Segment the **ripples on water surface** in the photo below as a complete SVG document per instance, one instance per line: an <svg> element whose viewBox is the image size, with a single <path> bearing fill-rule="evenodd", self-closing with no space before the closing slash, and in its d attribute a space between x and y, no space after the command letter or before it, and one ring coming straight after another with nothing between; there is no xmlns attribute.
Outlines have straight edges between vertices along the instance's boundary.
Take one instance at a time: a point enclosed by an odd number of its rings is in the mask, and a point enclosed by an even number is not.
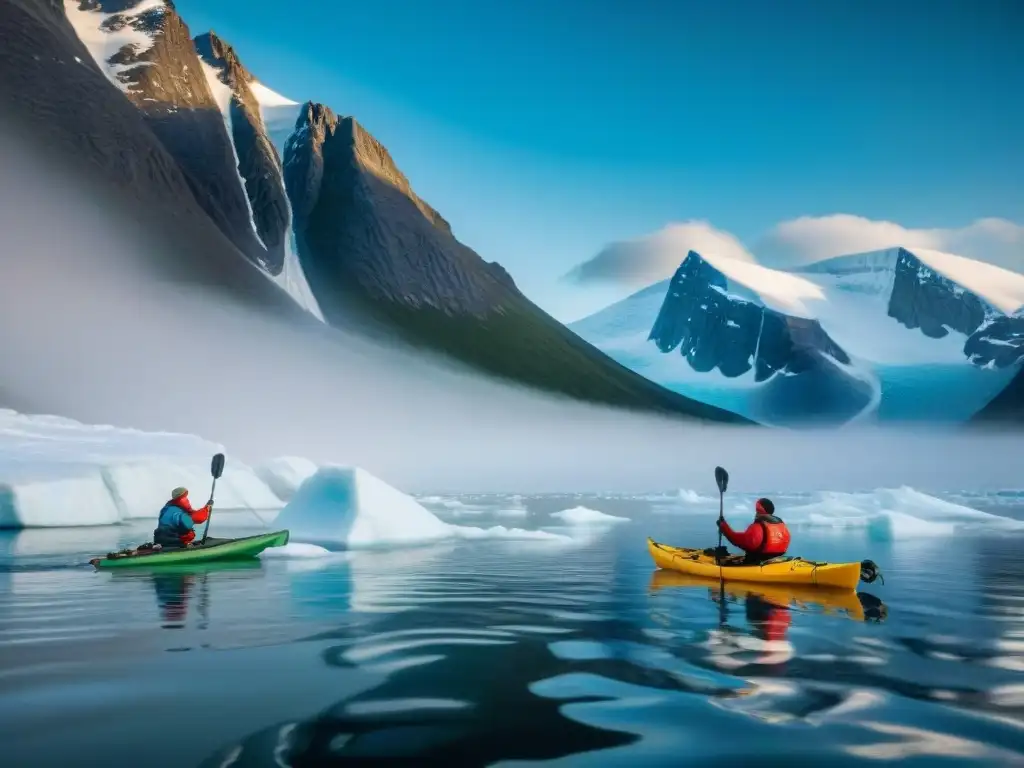
<svg viewBox="0 0 1024 768"><path fill-rule="evenodd" d="M115 528L0 534L0 764L7 766L309 766L354 764L521 765L547 761L586 766L672 766L705 759L720 765L858 765L892 761L913 765L1021 765L1024 742L1024 563L1020 535L889 542L801 532L795 550L806 557L831 560L872 558L883 567L886 583L865 586L861 600L802 592L726 590L655 572L644 545L646 534L675 543L713 544L713 526L606 499L573 501L636 520L573 542L469 541L411 550L189 569L99 573L80 565L88 556L136 540L141 533ZM528 498L529 516L501 504L474 510L490 522L529 527L539 513Z"/></svg>

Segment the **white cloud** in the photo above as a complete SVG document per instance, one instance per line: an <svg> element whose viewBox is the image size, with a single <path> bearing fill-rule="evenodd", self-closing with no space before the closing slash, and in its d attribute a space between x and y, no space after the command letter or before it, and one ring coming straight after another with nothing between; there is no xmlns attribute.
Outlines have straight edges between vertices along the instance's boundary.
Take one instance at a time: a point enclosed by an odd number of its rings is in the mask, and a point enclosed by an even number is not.
<svg viewBox="0 0 1024 768"><path fill-rule="evenodd" d="M651 235L608 245L594 257L574 267L564 278L581 284L606 283L629 287L645 286L670 277L689 251L757 262L769 267L787 268L835 256L899 246L937 250L978 260L1024 274L1024 227L1008 220L995 218L979 219L961 228L913 229L889 221L873 220L849 214L835 214L821 217L801 217L779 223L760 238L750 250L732 234L716 228L706 221L693 221L670 225Z"/></svg>
<svg viewBox="0 0 1024 768"><path fill-rule="evenodd" d="M912 229L894 222L874 220L848 214L835 214L821 217L802 217L780 223L759 240L754 248L760 262L775 267L785 267L803 264L829 257L897 246L925 248L952 253L996 265L1024 274L1024 226L1002 219L994 218L979 219L962 228Z"/></svg>
<svg viewBox="0 0 1024 768"><path fill-rule="evenodd" d="M607 282L630 286L644 286L672 276L690 249L706 255L714 255L751 262L755 259L739 240L732 234L716 229L705 221L689 221L668 225L654 234L635 239L611 243L592 258L574 267L564 278L579 283Z"/></svg>

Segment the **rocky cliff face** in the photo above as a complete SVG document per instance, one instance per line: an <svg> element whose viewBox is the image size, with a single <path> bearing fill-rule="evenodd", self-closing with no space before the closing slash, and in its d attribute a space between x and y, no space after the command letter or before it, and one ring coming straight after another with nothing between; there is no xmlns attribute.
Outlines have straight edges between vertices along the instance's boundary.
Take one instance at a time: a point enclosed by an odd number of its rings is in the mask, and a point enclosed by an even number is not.
<svg viewBox="0 0 1024 768"><path fill-rule="evenodd" d="M281 160L270 139L261 113L260 106L250 87L253 77L243 65L234 49L214 33L208 32L195 38L195 46L203 61L213 69L215 75L230 91L228 123L238 162L238 171L244 181L244 189L248 197L253 222L264 249L263 265L272 275L280 274L284 261L285 245L290 219L289 205L284 188Z"/></svg>
<svg viewBox="0 0 1024 768"><path fill-rule="evenodd" d="M897 250L893 268L893 280L887 313L908 328L917 329L930 338L941 338L947 335L951 329L968 336L978 329L990 313L990 309L980 298L924 264L918 257L903 248Z"/></svg>
<svg viewBox="0 0 1024 768"><path fill-rule="evenodd" d="M844 350L830 338L817 321L785 315L748 300L730 294L728 281L718 270L692 250L676 271L649 337L663 354L677 349L697 372L708 372L716 368L728 378L740 377L753 369L755 382L763 382L778 373L801 374L818 367L822 355L847 365L850 361Z"/></svg>
<svg viewBox="0 0 1024 768"><path fill-rule="evenodd" d="M182 169L196 200L225 235L249 258L263 265L270 260L254 229L245 192L239 182L238 167L222 111L211 89L187 26L168 0L65 0L65 8L72 23L101 70L142 114L149 126Z"/></svg>
<svg viewBox="0 0 1024 768"><path fill-rule="evenodd" d="M738 378L752 372L752 383L765 384L751 404L760 418L773 423L806 421L838 424L858 414L873 400L872 386L859 376L843 368L851 363L849 356L823 329L818 321L786 315L731 292L729 282L721 272L692 250L673 276L661 308L648 337L662 354L679 353L694 371L705 374L716 369L727 378Z"/></svg>
<svg viewBox="0 0 1024 768"><path fill-rule="evenodd" d="M454 239L448 222L416 195L386 149L351 117L339 117L322 104L306 103L285 151L285 182L293 204L300 257L325 312L332 303L325 290L328 285L353 284L373 299L395 302L413 308L430 307L446 313L484 316L506 305L515 285L501 267L487 265L477 254Z"/></svg>

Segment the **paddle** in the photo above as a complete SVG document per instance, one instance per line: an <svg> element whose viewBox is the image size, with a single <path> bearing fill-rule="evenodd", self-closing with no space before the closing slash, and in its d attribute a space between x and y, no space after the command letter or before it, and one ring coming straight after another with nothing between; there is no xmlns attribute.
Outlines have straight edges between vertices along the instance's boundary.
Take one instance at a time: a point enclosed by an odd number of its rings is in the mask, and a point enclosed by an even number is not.
<svg viewBox="0 0 1024 768"><path fill-rule="evenodd" d="M221 452L212 456L211 467L211 474L213 478L209 503L213 502L215 489L217 480L223 473L225 461L225 456ZM200 543L205 544L212 519L212 509L211 509L204 532L204 534Z"/></svg>
<svg viewBox="0 0 1024 768"><path fill-rule="evenodd" d="M716 561L718 562L720 571L720 624L724 626L726 619L725 592L724 591L724 577L721 564L722 534L720 525L719 530L718 547L716 551ZM724 494L727 490L729 479L729 473L722 467L718 465L715 469L715 478L720 496L720 506L719 521L724 521Z"/></svg>
<svg viewBox="0 0 1024 768"><path fill-rule="evenodd" d="M729 479L729 473L723 468L719 466L715 468L715 475L716 483L718 487L720 495L720 508L719 521L724 520L724 494L727 490ZM722 533L719 527L719 532L718 547L720 552L722 544ZM717 551L716 558L720 560Z"/></svg>

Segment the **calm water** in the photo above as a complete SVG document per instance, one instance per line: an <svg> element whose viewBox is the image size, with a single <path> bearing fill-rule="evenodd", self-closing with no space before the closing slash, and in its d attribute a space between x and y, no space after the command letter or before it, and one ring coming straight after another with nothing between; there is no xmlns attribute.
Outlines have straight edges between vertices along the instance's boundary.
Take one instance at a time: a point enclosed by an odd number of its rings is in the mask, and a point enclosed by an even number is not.
<svg viewBox="0 0 1024 768"><path fill-rule="evenodd" d="M677 543L715 544L711 521L672 513L671 505L601 499L525 500L529 514L466 507L449 509L457 523L530 527L548 524L547 512L580 504L635 518L604 533L579 534L572 543L486 540L375 554L255 562L247 567L96 573L81 562L139 536L128 529L32 531L0 537L0 741L3 766L174 766L491 765L675 766L707 758L719 765L1024 765L1024 563L1020 535L874 543L856 534L799 533L798 554L819 559L875 559L886 579L864 587L861 600L821 600L803 593L746 594L656 575L645 548L645 534Z"/></svg>

